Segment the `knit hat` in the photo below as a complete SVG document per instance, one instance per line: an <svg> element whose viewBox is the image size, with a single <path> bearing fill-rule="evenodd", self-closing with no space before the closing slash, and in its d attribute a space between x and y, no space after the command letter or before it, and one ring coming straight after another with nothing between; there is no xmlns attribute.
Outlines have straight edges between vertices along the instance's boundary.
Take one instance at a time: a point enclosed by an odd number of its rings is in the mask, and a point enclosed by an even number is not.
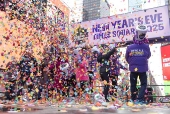
<svg viewBox="0 0 170 114"><path fill-rule="evenodd" d="M136 34L133 39L134 44L144 44L149 43L148 39L146 39L147 27L146 25L139 25L137 26L136 27Z"/></svg>
<svg viewBox="0 0 170 114"><path fill-rule="evenodd" d="M146 36L147 30L147 26L145 25L138 25L137 27L136 25L136 30L137 36L135 37L137 41L138 40L141 41L142 39L143 41Z"/></svg>
<svg viewBox="0 0 170 114"><path fill-rule="evenodd" d="M98 52L99 54L100 50L97 46L95 46L90 50L93 52Z"/></svg>

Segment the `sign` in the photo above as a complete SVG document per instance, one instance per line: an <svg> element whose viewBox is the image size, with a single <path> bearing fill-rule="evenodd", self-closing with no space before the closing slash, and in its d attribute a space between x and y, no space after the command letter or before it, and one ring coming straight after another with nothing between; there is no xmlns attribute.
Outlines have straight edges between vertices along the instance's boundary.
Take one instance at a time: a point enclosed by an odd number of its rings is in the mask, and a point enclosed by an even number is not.
<svg viewBox="0 0 170 114"><path fill-rule="evenodd" d="M136 30L135 27L140 24L145 24L147 27L148 31L146 36L148 37L146 38L153 38L165 36L169 36L170 34L169 30L170 30L169 24L168 7L166 6L162 6L164 7L160 7L152 9L151 9L144 11L142 11L120 15L113 16L90 21L80 23L71 25L72 28L70 28L71 33L70 34L70 40L71 46L73 46L77 43L74 39L74 37L77 37L77 35L82 35L77 33L82 32L84 31L78 31L80 32L76 31L81 29L77 29L80 28L83 30L87 30L87 37L84 37L85 40L89 40L87 42L90 44L95 44L95 45L103 43L111 43L118 42L131 41L133 38L134 34L136 34ZM102 39L102 43L101 41Z"/></svg>
<svg viewBox="0 0 170 114"><path fill-rule="evenodd" d="M167 50L170 50L170 45L165 45L167 46L162 46L161 49L162 65L163 75L163 79L166 80L170 80L170 52Z"/></svg>

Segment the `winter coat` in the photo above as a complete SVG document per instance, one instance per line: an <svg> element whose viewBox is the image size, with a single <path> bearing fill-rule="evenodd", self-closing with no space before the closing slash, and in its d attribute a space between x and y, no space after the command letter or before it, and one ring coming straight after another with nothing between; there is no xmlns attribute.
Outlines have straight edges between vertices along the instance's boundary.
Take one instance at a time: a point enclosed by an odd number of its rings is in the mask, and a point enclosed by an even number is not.
<svg viewBox="0 0 170 114"><path fill-rule="evenodd" d="M88 64L86 60L81 61L83 62L78 63L78 65L76 69L75 68L76 79L78 82L81 81L89 81L88 71L87 73L88 69L87 71L87 64Z"/></svg>
<svg viewBox="0 0 170 114"><path fill-rule="evenodd" d="M129 70L132 72L144 72L148 71L148 59L150 58L151 54L150 49L148 44L133 44L129 46L128 45L125 56L127 63L128 61L129 66Z"/></svg>

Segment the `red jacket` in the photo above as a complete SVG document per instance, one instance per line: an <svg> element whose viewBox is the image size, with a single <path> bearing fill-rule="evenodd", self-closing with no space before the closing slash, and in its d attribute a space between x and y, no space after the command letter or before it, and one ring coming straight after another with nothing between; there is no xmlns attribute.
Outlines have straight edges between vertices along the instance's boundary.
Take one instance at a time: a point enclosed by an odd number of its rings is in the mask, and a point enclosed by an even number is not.
<svg viewBox="0 0 170 114"><path fill-rule="evenodd" d="M54 86L55 88L59 89L63 89L64 87L63 82L65 81L64 78L63 78L61 73L63 72L60 70L60 65L64 63L67 63L68 61L69 60L61 61L60 57L59 60L58 58L56 62L56 66L55 71L56 69L55 73L55 77L54 81L55 79Z"/></svg>
<svg viewBox="0 0 170 114"><path fill-rule="evenodd" d="M87 64L88 64L86 60L83 60L82 62L77 65L79 66L75 69L76 79L78 81L89 81L89 77L87 71Z"/></svg>

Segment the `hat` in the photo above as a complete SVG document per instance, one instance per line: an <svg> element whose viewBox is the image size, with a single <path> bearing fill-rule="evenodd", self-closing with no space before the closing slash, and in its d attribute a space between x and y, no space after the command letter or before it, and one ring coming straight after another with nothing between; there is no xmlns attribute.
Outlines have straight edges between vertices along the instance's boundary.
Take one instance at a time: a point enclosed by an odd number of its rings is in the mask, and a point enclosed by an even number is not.
<svg viewBox="0 0 170 114"><path fill-rule="evenodd" d="M78 55L80 50L83 48L77 48L74 50L74 54Z"/></svg>
<svg viewBox="0 0 170 114"><path fill-rule="evenodd" d="M98 47L96 46L95 46L91 49L93 53L94 52L98 52L99 54L100 51Z"/></svg>
<svg viewBox="0 0 170 114"><path fill-rule="evenodd" d="M136 36L136 40L140 40L138 41L144 40L145 37L148 30L146 25L137 25L136 28L136 34L137 32Z"/></svg>
<svg viewBox="0 0 170 114"><path fill-rule="evenodd" d="M81 43L83 44L80 44L74 47L81 48L86 46L86 43Z"/></svg>
<svg viewBox="0 0 170 114"><path fill-rule="evenodd" d="M106 44L101 44L101 47L105 48L109 46Z"/></svg>
<svg viewBox="0 0 170 114"><path fill-rule="evenodd" d="M109 47L111 49L115 48L116 46L116 44L110 44Z"/></svg>

